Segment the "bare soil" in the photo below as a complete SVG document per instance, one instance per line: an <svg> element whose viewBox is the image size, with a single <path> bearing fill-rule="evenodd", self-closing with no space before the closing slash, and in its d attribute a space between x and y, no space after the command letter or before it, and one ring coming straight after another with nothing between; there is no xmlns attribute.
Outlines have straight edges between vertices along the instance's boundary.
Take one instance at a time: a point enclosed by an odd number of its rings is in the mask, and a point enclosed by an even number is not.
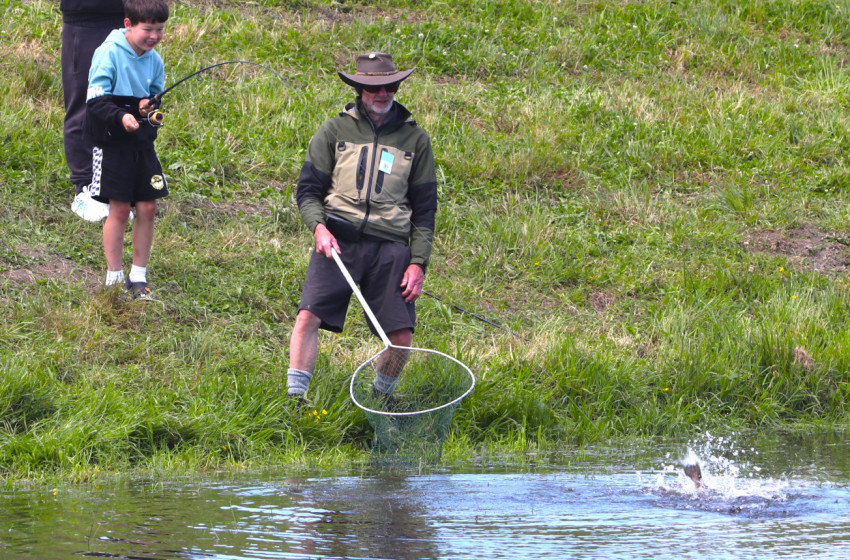
<svg viewBox="0 0 850 560"><path fill-rule="evenodd" d="M95 288L98 284L97 274L90 267L82 266L64 256L42 248L34 247L19 246L15 248L20 256L27 261L26 265L6 270L0 269L0 278L6 279L14 284L30 284L47 280L64 281L74 283L82 282L86 287Z"/></svg>
<svg viewBox="0 0 850 560"><path fill-rule="evenodd" d="M850 263L850 247L847 240L841 236L819 230L810 224L786 230L765 230L754 232L746 238L745 245L755 252L786 256L790 265L802 270L810 270L827 274L834 274L846 272Z"/></svg>

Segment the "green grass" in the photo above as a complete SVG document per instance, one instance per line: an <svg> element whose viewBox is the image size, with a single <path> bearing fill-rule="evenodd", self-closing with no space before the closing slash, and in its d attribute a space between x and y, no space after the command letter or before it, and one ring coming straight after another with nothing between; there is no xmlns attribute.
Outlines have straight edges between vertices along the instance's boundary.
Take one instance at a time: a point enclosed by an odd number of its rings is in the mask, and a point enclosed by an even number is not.
<svg viewBox="0 0 850 560"><path fill-rule="evenodd" d="M318 126L352 97L335 72L351 68L356 53L376 49L392 52L400 68L418 67L397 96L432 135L440 180L439 228L425 288L447 300L420 299L416 345L446 351L468 364L478 376L478 387L456 412L443 456L453 460L583 444L601 439L677 435L716 430L817 427L844 430L850 422L850 286L845 265L850 261L850 138L846 108L850 83L845 54L850 38L850 3L794 0L738 2L490 1L449 3L436 1L337 2L268 1L175 3L161 48L169 84L210 62L238 59L262 62L286 78L254 66L232 65L194 78L168 94L158 148L172 191L158 217L150 274L157 300L149 305L128 304L96 288L104 273L100 228L69 213L71 193L62 153L62 95L59 71L60 19L57 2L0 2L5 27L0 44L0 163L0 478L95 477L102 473L338 466L363 459L372 440L369 424L348 398L348 378L356 367L380 348L354 303L343 335L323 335L309 411L292 411L283 397L288 340L312 241L299 220L292 196L306 146ZM489 318L532 340L527 342L455 310L451 303Z"/></svg>

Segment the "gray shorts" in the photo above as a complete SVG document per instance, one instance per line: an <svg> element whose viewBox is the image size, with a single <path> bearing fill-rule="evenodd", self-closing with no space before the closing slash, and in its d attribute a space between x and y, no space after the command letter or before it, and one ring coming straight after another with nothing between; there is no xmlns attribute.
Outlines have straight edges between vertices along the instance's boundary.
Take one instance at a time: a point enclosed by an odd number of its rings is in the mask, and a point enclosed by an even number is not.
<svg viewBox="0 0 850 560"><path fill-rule="evenodd" d="M405 244L365 236L358 242L339 241L341 259L366 300L382 329L387 333L402 329L415 329L415 305L404 301L400 285L405 271L410 263L410 248ZM342 332L352 292L350 287L334 260L313 251L303 288L299 310L308 310L321 319L321 328L334 332ZM378 333L366 318L373 333Z"/></svg>

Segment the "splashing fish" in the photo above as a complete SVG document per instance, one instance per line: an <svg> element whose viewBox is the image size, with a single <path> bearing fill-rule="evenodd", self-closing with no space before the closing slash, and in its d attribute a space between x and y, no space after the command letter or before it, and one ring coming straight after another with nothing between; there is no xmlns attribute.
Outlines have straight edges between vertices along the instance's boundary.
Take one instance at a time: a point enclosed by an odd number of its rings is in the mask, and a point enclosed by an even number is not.
<svg viewBox="0 0 850 560"><path fill-rule="evenodd" d="M684 474L692 480L694 484L697 489L704 487L702 481L702 475L700 465L697 463L693 463L687 464L683 467Z"/></svg>

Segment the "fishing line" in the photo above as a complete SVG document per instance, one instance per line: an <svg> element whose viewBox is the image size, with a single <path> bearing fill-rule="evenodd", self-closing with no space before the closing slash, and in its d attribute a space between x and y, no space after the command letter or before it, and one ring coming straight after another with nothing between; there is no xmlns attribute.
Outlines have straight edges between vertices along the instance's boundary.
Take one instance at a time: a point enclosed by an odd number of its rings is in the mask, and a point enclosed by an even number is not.
<svg viewBox="0 0 850 560"><path fill-rule="evenodd" d="M163 112L159 110L164 95L191 78L197 75L221 66L235 64L246 64L260 67L271 72L282 81L287 82L277 71L265 65L256 62L243 60L232 60L212 64L202 68L182 78L167 88L162 92L153 95L148 98L148 106L152 106L155 110L142 120L147 121L151 126L160 127L164 124L164 116Z"/></svg>
<svg viewBox="0 0 850 560"><path fill-rule="evenodd" d="M448 305L460 312L467 314L481 321L498 328L514 336L526 341L531 342L531 340L517 333L510 330L503 326L477 314L464 309L452 303L446 301L442 298L423 289L422 293L430 297Z"/></svg>

